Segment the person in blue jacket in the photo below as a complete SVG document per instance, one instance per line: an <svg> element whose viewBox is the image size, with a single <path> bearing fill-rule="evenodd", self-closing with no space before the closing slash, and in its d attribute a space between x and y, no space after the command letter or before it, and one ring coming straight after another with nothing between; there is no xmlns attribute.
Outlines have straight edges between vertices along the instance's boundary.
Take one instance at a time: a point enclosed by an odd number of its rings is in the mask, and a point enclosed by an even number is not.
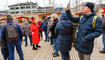
<svg viewBox="0 0 105 60"><path fill-rule="evenodd" d="M74 17L71 15L70 6L70 2L68 5L66 9L66 13L70 21L74 22L75 23L79 23L77 37L76 35L76 40L74 45L76 49L78 52L78 53L80 60L92 60L90 58L92 51L93 53L94 42L95 38L99 37L102 33L103 29L102 28L102 21L100 17L97 17L94 29L92 23L94 17L96 16L96 12L94 10L94 3L88 2L83 6L83 12L84 14L82 18L80 17Z"/></svg>
<svg viewBox="0 0 105 60"><path fill-rule="evenodd" d="M2 46L0 46L1 48L1 52L3 56L4 60L9 60L9 51L7 46L6 39L4 41L2 38L5 38L1 35L4 35L2 33L2 29L3 25L0 25L0 32L1 38L0 39L2 40L2 42L0 41L0 44L2 44Z"/></svg>
<svg viewBox="0 0 105 60"><path fill-rule="evenodd" d="M69 50L70 52L72 45L72 38L73 30L73 26L71 22L69 20L65 12L63 12L60 17L60 22L58 22L55 29L55 33L57 34L57 40L56 38L57 42L56 41L57 45L57 49L60 51L62 58L62 60L70 60Z"/></svg>
<svg viewBox="0 0 105 60"><path fill-rule="evenodd" d="M49 41L49 37L47 33L47 26L48 28L47 23L47 19L45 18L42 28L45 34L45 42L48 41Z"/></svg>
<svg viewBox="0 0 105 60"><path fill-rule="evenodd" d="M9 41L5 32L6 32L6 26L5 24L2 28L3 36L4 37L3 40L6 38L7 45L9 52L9 60L15 60L14 54L15 52L14 48L15 50L15 46L20 58L20 60L24 60L22 49L21 44L21 40L24 34L21 28L17 23L16 26L16 27L19 34L17 40L16 40L12 42ZM10 15L7 15L6 20L7 24L11 25L14 24L13 19Z"/></svg>

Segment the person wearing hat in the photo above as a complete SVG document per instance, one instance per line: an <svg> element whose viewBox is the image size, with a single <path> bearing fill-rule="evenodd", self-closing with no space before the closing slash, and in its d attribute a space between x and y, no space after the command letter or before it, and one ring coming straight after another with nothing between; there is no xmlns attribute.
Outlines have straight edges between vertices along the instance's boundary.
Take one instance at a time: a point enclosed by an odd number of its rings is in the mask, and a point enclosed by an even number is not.
<svg viewBox="0 0 105 60"><path fill-rule="evenodd" d="M20 60L24 60L23 52L22 49L21 44L21 40L24 34L20 26L19 25L14 23L13 20L12 16L11 15L7 15L6 18L6 22L7 22L2 28L3 36L3 40L5 40L6 38L7 45L9 52L9 60L15 60L14 52L15 52L14 48L16 47L16 49L19 55L20 59ZM15 38L9 38L8 36L10 35L7 31L7 30L8 29L9 29L8 32L9 31L11 30L13 33L17 33L16 36L17 36L15 40ZM9 28L11 27L14 29L10 29ZM12 35L11 33L11 37L12 36L15 34ZM15 31L16 32L14 32L14 31Z"/></svg>
<svg viewBox="0 0 105 60"><path fill-rule="evenodd" d="M93 24L95 24L93 28L92 22L95 16L96 16L96 12L94 10L94 4L90 2L88 2L83 6L83 10L82 8L84 14L83 15L82 17L74 17L72 16L70 7L70 3L68 4L66 9L66 13L70 21L74 22L75 23L79 23L78 30L78 31L74 45L75 49L79 52L78 53L80 60L91 60L90 57L93 51L94 43L95 38L99 37L102 33L103 29L102 28L102 21L100 17L98 17L96 18L96 22Z"/></svg>

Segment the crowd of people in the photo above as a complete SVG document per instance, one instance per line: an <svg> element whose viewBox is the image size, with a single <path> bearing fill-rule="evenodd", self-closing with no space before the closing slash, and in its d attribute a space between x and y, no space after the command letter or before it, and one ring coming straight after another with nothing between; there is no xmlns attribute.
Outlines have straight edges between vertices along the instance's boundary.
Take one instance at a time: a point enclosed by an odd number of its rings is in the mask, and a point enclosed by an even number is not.
<svg viewBox="0 0 105 60"><path fill-rule="evenodd" d="M105 31L104 33L105 27L105 21L104 23L105 18L101 18L98 16L97 16L95 11L94 10L94 3L88 2L83 6L83 15L77 17L73 17L71 11L70 7L70 3L67 5L66 10L62 12L60 18L59 18L57 14L53 14L44 18L43 22L39 21L36 20L35 17L31 17L31 21L26 20L22 21L25 22L21 25L18 25L18 23L16 20L14 23L13 19L14 20L11 15L7 15L6 20L7 23L0 26L0 45L2 54L4 58L4 60L15 60L14 55L14 49L16 46L16 49L19 55L20 59L20 60L24 60L24 57L22 49L21 44L23 40L23 35L25 38L25 47L27 47L28 43L28 36L30 41L30 47L31 45L33 50L39 50L36 48L40 48L41 46L39 44L42 39L42 30L45 34L45 38L44 42L50 41L50 45L53 45L54 47L54 53L52 53L53 58L54 57L58 57L59 56L59 52L58 52L59 50L62 58L62 60L70 60L70 56L69 51L71 51L72 45L73 33L74 29L74 25L71 23L78 23L78 30L74 44L74 46L78 53L80 60L91 60L91 58L90 58L93 51L94 46L94 42L95 38L99 37L103 32L103 39L104 49L99 53L105 53Z"/></svg>

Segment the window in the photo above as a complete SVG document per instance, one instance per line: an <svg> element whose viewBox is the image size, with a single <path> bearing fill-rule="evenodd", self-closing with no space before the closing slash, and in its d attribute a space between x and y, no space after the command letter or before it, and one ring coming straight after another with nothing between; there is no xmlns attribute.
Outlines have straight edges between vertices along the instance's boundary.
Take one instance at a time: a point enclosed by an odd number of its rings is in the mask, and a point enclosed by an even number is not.
<svg viewBox="0 0 105 60"><path fill-rule="evenodd" d="M10 12L11 14L15 14L15 12Z"/></svg>
<svg viewBox="0 0 105 60"><path fill-rule="evenodd" d="M27 11L28 14L32 12L31 11Z"/></svg>
<svg viewBox="0 0 105 60"><path fill-rule="evenodd" d="M25 7L21 7L21 9L25 9Z"/></svg>
<svg viewBox="0 0 105 60"><path fill-rule="evenodd" d="M36 8L36 6L32 6L32 8Z"/></svg>
<svg viewBox="0 0 105 60"><path fill-rule="evenodd" d="M36 10L33 10L32 13L36 13Z"/></svg>
<svg viewBox="0 0 105 60"><path fill-rule="evenodd" d="M38 10L39 13L44 12L42 10Z"/></svg>
<svg viewBox="0 0 105 60"><path fill-rule="evenodd" d="M16 11L16 14L19 14L19 11Z"/></svg>
<svg viewBox="0 0 105 60"><path fill-rule="evenodd" d="M19 7L14 8L17 9L19 9Z"/></svg>
<svg viewBox="0 0 105 60"><path fill-rule="evenodd" d="M30 6L26 6L27 9L30 9Z"/></svg>
<svg viewBox="0 0 105 60"><path fill-rule="evenodd" d="M25 11L21 11L21 13L25 14Z"/></svg>
<svg viewBox="0 0 105 60"><path fill-rule="evenodd" d="M9 8L12 10L14 10L14 8Z"/></svg>

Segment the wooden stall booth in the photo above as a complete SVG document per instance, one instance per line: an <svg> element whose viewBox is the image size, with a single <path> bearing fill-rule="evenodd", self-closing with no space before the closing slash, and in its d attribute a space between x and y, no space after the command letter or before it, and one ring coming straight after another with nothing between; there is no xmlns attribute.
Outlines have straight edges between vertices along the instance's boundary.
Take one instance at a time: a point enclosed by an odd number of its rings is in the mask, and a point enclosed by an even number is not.
<svg viewBox="0 0 105 60"><path fill-rule="evenodd" d="M29 21L29 17L24 17L23 16L15 18L17 19L19 23L24 23L23 20L25 20Z"/></svg>
<svg viewBox="0 0 105 60"><path fill-rule="evenodd" d="M54 12L52 13L44 13L38 14L38 15L42 22L43 20L43 18L47 16L51 16L51 14L55 14L54 13L58 15L59 17L61 14L61 12Z"/></svg>

